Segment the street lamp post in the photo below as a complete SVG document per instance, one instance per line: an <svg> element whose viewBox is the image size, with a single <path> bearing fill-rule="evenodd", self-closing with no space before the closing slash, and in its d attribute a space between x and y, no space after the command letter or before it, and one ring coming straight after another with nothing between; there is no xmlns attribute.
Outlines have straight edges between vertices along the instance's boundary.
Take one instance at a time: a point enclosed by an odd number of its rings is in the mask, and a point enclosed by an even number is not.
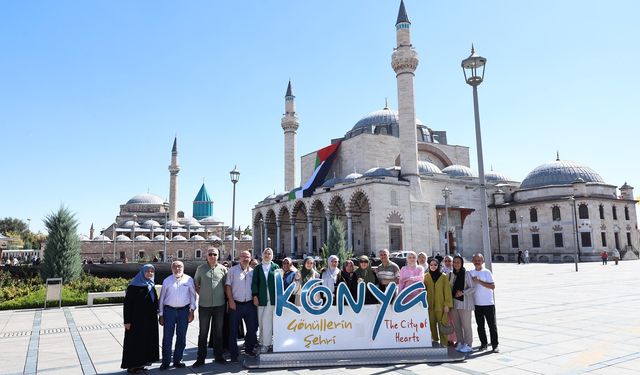
<svg viewBox="0 0 640 375"><path fill-rule="evenodd" d="M114 220L113 225L113 232L112 236L113 246L113 254L112 263L115 264L116 262L116 239L117 235L116 228L117 224Z"/></svg>
<svg viewBox="0 0 640 375"><path fill-rule="evenodd" d="M439 227L438 225L439 235L443 235L440 232L444 225L443 226L442 218L442 214L440 211L438 214L438 221ZM442 241L439 240L438 243L438 252L441 251L442 251ZM431 255L435 256L435 254L433 254L433 249Z"/></svg>
<svg viewBox="0 0 640 375"><path fill-rule="evenodd" d="M104 259L104 250L105 238L104 231L105 233L105 228L104 228L101 230L102 242L101 259Z"/></svg>
<svg viewBox="0 0 640 375"><path fill-rule="evenodd" d="M445 255L449 255L450 251L449 240L449 219L448 210L449 198L451 194L451 190L446 185L442 191L442 194L445 200L445 235L444 233L445 241Z"/></svg>
<svg viewBox="0 0 640 375"><path fill-rule="evenodd" d="M132 257L131 261L134 262L135 262L135 227L137 220L137 215L135 214L134 213L132 227L131 231L132 233L131 237L132 241Z"/></svg>
<svg viewBox="0 0 640 375"><path fill-rule="evenodd" d="M574 223L575 239L575 254L574 258L575 266L575 271L578 272L579 251L579 247L578 230L576 213L575 196L571 196L570 199L572 203L573 219Z"/></svg>
<svg viewBox="0 0 640 375"><path fill-rule="evenodd" d="M236 184L239 180L240 173L234 165L234 169L230 173L230 178L233 185L233 192L232 215L232 248L231 252L232 258L232 262L235 258L235 212L236 188Z"/></svg>
<svg viewBox="0 0 640 375"><path fill-rule="evenodd" d="M523 224L523 215L520 215L520 235L519 250L521 250L522 251L524 247L524 243Z"/></svg>
<svg viewBox="0 0 640 375"><path fill-rule="evenodd" d="M472 44L470 56L462 61L461 64L465 78L466 83L473 87L473 92L474 112L478 165L481 200L480 205L481 222L482 228L481 228L483 244L483 250L486 266L490 271L492 268L492 257L489 236L488 213L486 193L486 184L484 172L484 166L482 146L481 131L479 115L477 87L483 82L486 62L486 58L480 56L476 54L475 49Z"/></svg>
<svg viewBox="0 0 640 375"><path fill-rule="evenodd" d="M165 208L165 213L164 211L165 217L164 228L163 241L164 251L163 249L162 259L161 259L163 263L166 262L167 250L167 232L168 212L168 202L164 202Z"/></svg>

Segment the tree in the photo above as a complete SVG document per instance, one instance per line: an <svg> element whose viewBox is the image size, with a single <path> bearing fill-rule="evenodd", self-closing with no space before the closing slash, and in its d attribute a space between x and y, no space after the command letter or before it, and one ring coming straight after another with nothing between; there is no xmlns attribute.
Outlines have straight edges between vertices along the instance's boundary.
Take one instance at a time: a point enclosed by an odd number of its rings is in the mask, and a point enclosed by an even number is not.
<svg viewBox="0 0 640 375"><path fill-rule="evenodd" d="M251 226L247 226L244 231L243 234L246 235L252 235L252 228L249 227Z"/></svg>
<svg viewBox="0 0 640 375"><path fill-rule="evenodd" d="M343 222L338 218L334 218L331 222L329 229L328 242L323 245L321 249L321 254L325 264L327 264L327 260L330 255L336 255L339 259L339 264L341 264L352 256L352 252L346 248L346 242L345 240L346 236Z"/></svg>
<svg viewBox="0 0 640 375"><path fill-rule="evenodd" d="M64 207L60 207L58 211L47 216L44 222L49 234L47 243L44 254L43 265L41 269L41 277L44 279L57 277L61 277L64 283L70 282L79 278L82 272L80 252L80 241L77 231L78 222L75 218L73 213Z"/></svg>
<svg viewBox="0 0 640 375"><path fill-rule="evenodd" d="M12 232L17 233L22 238L22 234L28 231L28 227L27 223L26 223L21 220L16 218L6 217L0 221L0 233L5 233Z"/></svg>

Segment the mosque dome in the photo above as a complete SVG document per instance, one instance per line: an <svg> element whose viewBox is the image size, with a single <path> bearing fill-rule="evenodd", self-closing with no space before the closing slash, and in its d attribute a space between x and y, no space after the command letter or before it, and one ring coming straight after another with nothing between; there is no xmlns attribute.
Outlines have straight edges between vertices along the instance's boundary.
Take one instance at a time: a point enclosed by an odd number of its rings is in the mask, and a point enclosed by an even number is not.
<svg viewBox="0 0 640 375"><path fill-rule="evenodd" d="M542 164L530 172L521 183L520 188L534 188L552 185L565 185L572 184L575 180L580 178L585 182L605 183L599 174L589 167L570 161L565 161L557 160L549 163Z"/></svg>
<svg viewBox="0 0 640 375"><path fill-rule="evenodd" d="M221 238L215 235L209 235L207 238L208 241L221 241Z"/></svg>
<svg viewBox="0 0 640 375"><path fill-rule="evenodd" d="M123 241L123 242L127 241L131 241L130 238L125 235L121 234L117 236L116 235L115 241L119 241L117 242Z"/></svg>
<svg viewBox="0 0 640 375"><path fill-rule="evenodd" d="M140 225L136 222L133 220L127 220L120 226L124 228L140 227Z"/></svg>
<svg viewBox="0 0 640 375"><path fill-rule="evenodd" d="M156 195L148 193L142 193L144 194L139 194L133 197L127 201L126 205L133 204L160 204L160 205L164 204L164 203L163 199Z"/></svg>
<svg viewBox="0 0 640 375"><path fill-rule="evenodd" d="M509 181L509 179L503 174L499 172L491 171L487 173L486 172L485 177L486 181L489 182L495 183L496 182L502 182Z"/></svg>
<svg viewBox="0 0 640 375"><path fill-rule="evenodd" d="M156 220L150 219L143 222L142 227L147 228L156 228L162 226Z"/></svg>
<svg viewBox="0 0 640 375"><path fill-rule="evenodd" d="M171 220L169 221L167 221L165 225L166 228L179 228L183 226L177 221Z"/></svg>
<svg viewBox="0 0 640 375"><path fill-rule="evenodd" d="M251 240L254 238L250 235L245 235L247 234L243 235L242 234L241 239L246 241L247 240Z"/></svg>
<svg viewBox="0 0 640 375"><path fill-rule="evenodd" d="M205 238L199 235L195 235L190 238L190 241L204 241L205 239Z"/></svg>
<svg viewBox="0 0 640 375"><path fill-rule="evenodd" d="M418 161L418 167L420 176L421 175L425 175L437 173L439 174L443 173L440 169L439 167L432 163L427 161Z"/></svg>
<svg viewBox="0 0 640 375"><path fill-rule="evenodd" d="M139 235L135 237L135 241L150 241L150 240L147 236L143 235Z"/></svg>
<svg viewBox="0 0 640 375"><path fill-rule="evenodd" d="M161 234L157 235L152 239L155 241L163 241L165 240L165 236Z"/></svg>
<svg viewBox="0 0 640 375"><path fill-rule="evenodd" d="M461 165L456 165L454 164L442 169L442 173L444 173L450 176L451 177L476 177L472 170L468 167Z"/></svg>
<svg viewBox="0 0 640 375"><path fill-rule="evenodd" d="M349 180L351 181L359 178L362 177L362 174L355 172L353 172L349 174L345 177L345 180Z"/></svg>
<svg viewBox="0 0 640 375"><path fill-rule="evenodd" d="M180 235L177 235L172 238L172 241L187 241L187 240L184 236Z"/></svg>
<svg viewBox="0 0 640 375"><path fill-rule="evenodd" d="M268 201L276 198L277 197L275 193L274 193L272 194L271 194L266 197L265 197L263 201Z"/></svg>
<svg viewBox="0 0 640 375"><path fill-rule="evenodd" d="M90 241L89 235L88 237L86 234L81 234L79 235L80 241Z"/></svg>
<svg viewBox="0 0 640 375"><path fill-rule="evenodd" d="M199 221L201 225L211 225L218 224L223 223L221 222L223 221L218 218L211 216L204 218Z"/></svg>
<svg viewBox="0 0 640 375"><path fill-rule="evenodd" d="M364 116L355 124L351 130L346 133L345 138L348 139L363 133L374 134L393 135L391 136L399 137L399 118L398 111L385 107L384 109L371 112ZM416 117L416 129L419 142L431 142L433 141L429 130L420 119Z"/></svg>
<svg viewBox="0 0 640 375"><path fill-rule="evenodd" d="M231 235L227 235L226 237L225 235L225 240L232 240L232 236ZM235 236L235 240L238 240L237 236L236 238Z"/></svg>
<svg viewBox="0 0 640 375"><path fill-rule="evenodd" d="M396 177L393 172L388 168L379 167L375 168L372 168L367 171L362 175L365 177Z"/></svg>
<svg viewBox="0 0 640 375"><path fill-rule="evenodd" d="M108 236L104 235L99 235L95 237L94 237L92 241L111 241L111 240Z"/></svg>
<svg viewBox="0 0 640 375"><path fill-rule="evenodd" d="M198 220L192 217L188 217L184 218L181 218L178 220L180 224L181 224L186 227L196 228L198 227L202 227L202 226Z"/></svg>

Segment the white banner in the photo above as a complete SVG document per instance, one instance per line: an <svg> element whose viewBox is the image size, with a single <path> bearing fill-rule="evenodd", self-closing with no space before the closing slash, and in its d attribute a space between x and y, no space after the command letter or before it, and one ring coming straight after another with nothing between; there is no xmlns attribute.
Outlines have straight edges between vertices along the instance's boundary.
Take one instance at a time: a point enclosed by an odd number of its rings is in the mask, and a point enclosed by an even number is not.
<svg viewBox="0 0 640 375"><path fill-rule="evenodd" d="M348 349L379 349L431 347L431 335L429 325L425 290L418 291L423 285L418 283L405 289L396 299L396 284L390 284L384 293L373 284L366 286L381 303L373 305L364 305L364 283L360 284L358 296L354 301L345 285L339 285L336 294L336 305L332 305L333 296L330 290L319 284L319 280L311 280L302 289L302 306L296 306L286 301L295 288L295 284L283 291L281 278L276 275L276 307L273 324L274 344L274 352L343 350ZM322 302L316 295L330 295Z"/></svg>

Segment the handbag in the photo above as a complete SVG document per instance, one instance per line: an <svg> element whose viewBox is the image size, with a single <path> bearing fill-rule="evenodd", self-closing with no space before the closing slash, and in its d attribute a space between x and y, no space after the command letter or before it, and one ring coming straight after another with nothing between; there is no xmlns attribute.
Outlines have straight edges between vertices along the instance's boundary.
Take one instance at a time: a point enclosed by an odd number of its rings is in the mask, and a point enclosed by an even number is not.
<svg viewBox="0 0 640 375"><path fill-rule="evenodd" d="M449 335L453 333L454 329L453 325L448 325L439 321L438 320L437 325L439 333L445 335ZM446 316L446 315L443 311L443 321Z"/></svg>

